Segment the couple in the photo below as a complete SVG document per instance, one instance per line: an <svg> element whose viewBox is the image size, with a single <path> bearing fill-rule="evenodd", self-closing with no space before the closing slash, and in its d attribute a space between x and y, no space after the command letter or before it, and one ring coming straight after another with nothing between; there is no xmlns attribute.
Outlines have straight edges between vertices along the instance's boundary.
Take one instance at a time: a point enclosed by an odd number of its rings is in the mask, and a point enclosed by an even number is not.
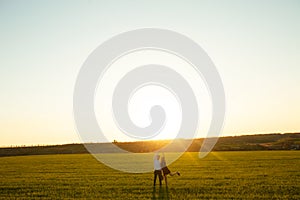
<svg viewBox="0 0 300 200"><path fill-rule="evenodd" d="M180 175L180 173L178 171L173 173L169 170L166 164L164 152L162 156L161 157L157 152L154 156L154 188L156 184L157 175L159 178L160 187L162 184L162 180L164 175L164 179L167 187L167 175L170 174L172 176L174 176L176 173L179 177ZM162 177L162 173L163 171L163 175Z"/></svg>

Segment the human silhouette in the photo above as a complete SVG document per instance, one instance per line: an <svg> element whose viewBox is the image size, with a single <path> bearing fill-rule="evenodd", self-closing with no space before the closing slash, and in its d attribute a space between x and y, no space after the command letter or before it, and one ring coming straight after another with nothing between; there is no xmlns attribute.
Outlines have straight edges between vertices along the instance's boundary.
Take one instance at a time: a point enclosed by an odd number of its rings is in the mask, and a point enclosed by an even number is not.
<svg viewBox="0 0 300 200"><path fill-rule="evenodd" d="M159 183L161 187L162 183L162 178L163 180L162 173L160 160L160 156L157 152L154 156L153 161L154 159L154 182L153 186L155 187L156 185L156 181L158 175L159 178Z"/></svg>
<svg viewBox="0 0 300 200"><path fill-rule="evenodd" d="M164 153L163 154L162 158L161 156L161 160L160 162L161 168L163 172L164 179L165 181L166 187L168 187L167 179L167 175L173 176L177 174L179 176L180 176L180 172L176 171L178 172L171 172L167 166Z"/></svg>

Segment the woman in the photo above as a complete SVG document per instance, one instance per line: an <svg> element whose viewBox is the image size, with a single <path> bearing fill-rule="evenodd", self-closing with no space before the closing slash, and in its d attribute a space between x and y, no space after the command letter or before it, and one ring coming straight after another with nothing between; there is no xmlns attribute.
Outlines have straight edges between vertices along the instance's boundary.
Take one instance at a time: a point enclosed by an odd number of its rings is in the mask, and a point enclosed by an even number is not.
<svg viewBox="0 0 300 200"><path fill-rule="evenodd" d="M165 157L164 152L161 158L161 162L160 162L163 173L164 179L167 187L167 175L170 174L170 176L173 176L177 174L179 176L180 176L180 172L176 171L178 172L173 172L173 173L169 170L166 164Z"/></svg>

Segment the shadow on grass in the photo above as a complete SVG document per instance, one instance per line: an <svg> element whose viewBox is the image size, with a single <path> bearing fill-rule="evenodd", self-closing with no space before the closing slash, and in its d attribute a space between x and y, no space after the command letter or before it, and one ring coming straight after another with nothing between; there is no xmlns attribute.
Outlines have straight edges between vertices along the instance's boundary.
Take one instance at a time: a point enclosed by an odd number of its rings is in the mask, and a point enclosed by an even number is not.
<svg viewBox="0 0 300 200"><path fill-rule="evenodd" d="M152 200L167 200L171 199L169 197L169 192L168 187L161 187L161 186L157 188L155 187L153 187L152 198Z"/></svg>

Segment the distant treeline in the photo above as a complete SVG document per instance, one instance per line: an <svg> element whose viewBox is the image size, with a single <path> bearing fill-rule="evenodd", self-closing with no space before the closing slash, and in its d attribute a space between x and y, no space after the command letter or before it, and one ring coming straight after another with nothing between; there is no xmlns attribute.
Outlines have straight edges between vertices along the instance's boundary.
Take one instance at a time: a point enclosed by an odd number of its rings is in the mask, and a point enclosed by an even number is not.
<svg viewBox="0 0 300 200"><path fill-rule="evenodd" d="M0 157L7 156L30 155L66 154L78 154L89 153L85 147L88 146L95 151L92 153L117 153L115 145L124 150L137 153L143 153L156 151L164 147L163 151L168 152L176 152L186 150L182 148L186 143L190 143L190 145L186 151L191 152L198 152L202 145L204 138L189 140L183 139L150 141L128 142L119 142L115 141L112 143L100 143L78 144L71 144L59 145L43 146L21 147L0 148ZM268 134L250 135L240 136L220 137L213 149L213 151L240 151L263 150L300 150L300 133L286 133L284 134ZM213 140L213 138L209 138L206 140Z"/></svg>

